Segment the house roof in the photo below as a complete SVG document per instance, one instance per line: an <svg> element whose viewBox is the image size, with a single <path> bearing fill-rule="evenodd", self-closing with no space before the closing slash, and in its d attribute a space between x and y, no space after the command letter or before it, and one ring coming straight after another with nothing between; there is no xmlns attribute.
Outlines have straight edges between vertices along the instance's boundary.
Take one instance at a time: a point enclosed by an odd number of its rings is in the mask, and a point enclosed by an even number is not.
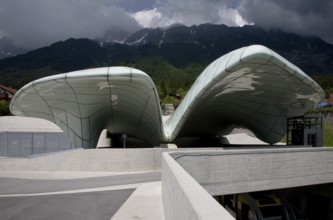
<svg viewBox="0 0 333 220"><path fill-rule="evenodd" d="M0 88L11 93L11 94L15 95L17 91L17 89L15 89L1 85L0 84Z"/></svg>

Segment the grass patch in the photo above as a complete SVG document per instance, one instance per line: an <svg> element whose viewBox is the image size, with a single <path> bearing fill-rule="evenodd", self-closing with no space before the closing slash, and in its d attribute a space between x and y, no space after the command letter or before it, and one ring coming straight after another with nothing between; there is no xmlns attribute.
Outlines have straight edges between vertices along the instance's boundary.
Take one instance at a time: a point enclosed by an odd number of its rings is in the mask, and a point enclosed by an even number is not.
<svg viewBox="0 0 333 220"><path fill-rule="evenodd" d="M333 124L331 123L326 123L328 124L324 124L324 146L326 146L333 147Z"/></svg>
<svg viewBox="0 0 333 220"><path fill-rule="evenodd" d="M324 107L322 108L312 109L308 111L307 112L306 114L316 113L320 113L324 114L333 113L333 107Z"/></svg>

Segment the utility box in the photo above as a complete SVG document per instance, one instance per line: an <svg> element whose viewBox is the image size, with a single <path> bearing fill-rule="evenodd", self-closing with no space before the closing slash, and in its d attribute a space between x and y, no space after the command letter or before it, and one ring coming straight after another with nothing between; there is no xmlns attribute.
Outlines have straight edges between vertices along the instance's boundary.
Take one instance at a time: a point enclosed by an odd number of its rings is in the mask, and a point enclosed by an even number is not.
<svg viewBox="0 0 333 220"><path fill-rule="evenodd" d="M288 118L287 121L287 145L300 145L318 147L322 147L323 145L323 121L322 117L306 116L300 116L298 117Z"/></svg>

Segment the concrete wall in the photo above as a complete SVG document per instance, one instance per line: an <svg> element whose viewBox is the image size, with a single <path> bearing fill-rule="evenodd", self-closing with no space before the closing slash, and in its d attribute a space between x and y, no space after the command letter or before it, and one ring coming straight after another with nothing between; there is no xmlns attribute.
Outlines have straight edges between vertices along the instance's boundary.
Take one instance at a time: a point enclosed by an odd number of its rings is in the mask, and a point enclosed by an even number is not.
<svg viewBox="0 0 333 220"><path fill-rule="evenodd" d="M14 158L10 159L6 158L0 160L0 170L36 171L85 171L118 172L156 171L161 170L161 158L163 152L171 151L188 151L194 149L182 149L174 148L175 146L169 144L164 146L170 148L125 148L127 149L119 148L80 149L75 149L63 151L36 155L24 158Z"/></svg>
<svg viewBox="0 0 333 220"><path fill-rule="evenodd" d="M201 219L210 220L225 220L234 219L227 211L202 188L176 161L167 153L164 152L162 162L162 195L165 217L166 220L176 220L180 219L185 220L197 220Z"/></svg>
<svg viewBox="0 0 333 220"><path fill-rule="evenodd" d="M66 150L72 148L67 137L58 126L49 121L42 119L26 117L14 116L2 116L0 119L0 157L24 157L35 154L47 153L52 152Z"/></svg>
<svg viewBox="0 0 333 220"><path fill-rule="evenodd" d="M89 171L122 172L151 171L161 170L161 153L169 149L157 148L148 148L146 149L85 149L87 150L80 149L54 153L46 155L42 155L28 158L13 160L8 160L8 162L0 161L0 170L39 171Z"/></svg>
<svg viewBox="0 0 333 220"><path fill-rule="evenodd" d="M234 219L227 211L214 200L210 195L223 195L292 187L326 183L333 183L333 148L285 148L283 149L278 149L222 150L210 150L164 153L162 160L162 196L166 220L185 219Z"/></svg>
<svg viewBox="0 0 333 220"><path fill-rule="evenodd" d="M292 148L288 149L233 150L182 152L174 152L170 154L188 173L212 195L221 195L255 191L293 187L333 182L333 148Z"/></svg>
<svg viewBox="0 0 333 220"><path fill-rule="evenodd" d="M0 132L0 157L25 157L30 155L46 153L67 150L72 148L67 138L63 132L16 132L12 131L10 132Z"/></svg>

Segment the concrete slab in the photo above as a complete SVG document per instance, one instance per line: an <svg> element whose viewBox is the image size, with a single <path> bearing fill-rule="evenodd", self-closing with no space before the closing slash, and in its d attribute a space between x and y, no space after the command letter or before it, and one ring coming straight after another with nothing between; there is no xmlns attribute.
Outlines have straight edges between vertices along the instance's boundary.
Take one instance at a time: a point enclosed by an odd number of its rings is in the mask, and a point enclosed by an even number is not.
<svg viewBox="0 0 333 220"><path fill-rule="evenodd" d="M251 136L245 133L232 133L234 134L226 135L225 137L231 145L232 144L249 145L270 145L253 136ZM285 143L279 143L281 142L274 144L276 145L285 145Z"/></svg>
<svg viewBox="0 0 333 220"><path fill-rule="evenodd" d="M88 219L101 220L110 219L119 208L135 189L117 189L119 190L97 191L74 193L63 192L62 194L50 194L30 196L29 195L12 197L0 197L0 219L5 220L13 219L18 220L24 220L28 219L39 220L51 220L66 219L77 220Z"/></svg>
<svg viewBox="0 0 333 220"><path fill-rule="evenodd" d="M88 178L101 177L114 176L128 174L134 174L147 173L145 172L88 172L70 171L72 172L66 171L0 171L0 178L6 178L27 179L45 180L49 180L56 179L54 180L64 179L75 179Z"/></svg>
<svg viewBox="0 0 333 220"><path fill-rule="evenodd" d="M61 195L66 194L66 195L82 193L100 192L104 191L121 190L126 190L130 189L133 190L142 184L138 183L136 184L119 185L113 186L104 187L90 188L83 189L69 190L57 191L51 192L31 193L8 194L2 195L0 193L0 198L23 197L44 196L51 195Z"/></svg>
<svg viewBox="0 0 333 220"><path fill-rule="evenodd" d="M136 219L155 220L165 220L164 212L161 193L161 181L155 182L147 183L140 185L127 200L121 207L113 217L112 220Z"/></svg>
<svg viewBox="0 0 333 220"><path fill-rule="evenodd" d="M95 177L79 178L57 179L46 179L8 178L0 178L0 195L27 194L46 193L63 191L82 190L94 188L108 187L115 186L133 184L140 184L150 182L161 181L161 176L160 172L151 172L147 173L127 174L120 175L116 175Z"/></svg>

